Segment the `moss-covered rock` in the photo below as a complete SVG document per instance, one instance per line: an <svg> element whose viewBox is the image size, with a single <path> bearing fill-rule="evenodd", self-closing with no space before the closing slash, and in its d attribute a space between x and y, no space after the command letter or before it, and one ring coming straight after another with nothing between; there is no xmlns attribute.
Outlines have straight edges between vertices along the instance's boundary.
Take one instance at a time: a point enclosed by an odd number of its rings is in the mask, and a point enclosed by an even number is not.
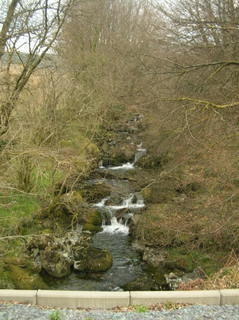
<svg viewBox="0 0 239 320"><path fill-rule="evenodd" d="M93 233L98 232L101 230L102 222L102 218L100 212L97 211L92 209L93 210L90 210L86 216L85 220L86 220L84 224L83 225L83 229L84 231L88 231L93 232Z"/></svg>
<svg viewBox="0 0 239 320"><path fill-rule="evenodd" d="M24 256L20 257L11 256L4 258L3 262L7 270L8 266L12 266L12 265L16 266L29 270L29 272L35 273L39 273L41 271L41 267L32 259L28 256Z"/></svg>
<svg viewBox="0 0 239 320"><path fill-rule="evenodd" d="M74 264L74 269L81 272L85 272L94 273L107 271L112 265L113 260L110 252L102 249L91 247L87 250L86 256L83 260L81 255L79 258L81 259L75 261Z"/></svg>
<svg viewBox="0 0 239 320"><path fill-rule="evenodd" d="M9 271L9 275L11 280L12 280L15 285L17 289L27 289L25 290L34 289L48 289L48 288L47 284L43 281L42 277L38 274L33 274L28 271L27 270L17 266L10 266Z"/></svg>
<svg viewBox="0 0 239 320"><path fill-rule="evenodd" d="M55 197L47 208L45 213L48 214L52 215L53 219L55 217L61 217L62 215L69 216L70 216L78 212L79 212L79 208L82 206L83 202L82 196L81 196L80 192L72 191L73 192L66 193L60 196Z"/></svg>
<svg viewBox="0 0 239 320"><path fill-rule="evenodd" d="M127 291L152 291L165 290L169 290L169 288L166 282L166 280L164 276L163 271L149 270L145 270L145 274L139 277L123 286L123 289Z"/></svg>
<svg viewBox="0 0 239 320"><path fill-rule="evenodd" d="M47 289L48 287L41 276L39 274L37 269L35 268L34 263L31 259L26 260L22 258L11 257L7 257L9 258L4 259L4 263L5 275L8 281L8 283L12 283L15 289L24 289L28 290L33 289Z"/></svg>
<svg viewBox="0 0 239 320"><path fill-rule="evenodd" d="M73 263L71 259L66 255L65 254L58 251L45 250L41 252L41 258L42 268L51 276L55 278L62 278L70 274L71 272L71 267Z"/></svg>
<svg viewBox="0 0 239 320"><path fill-rule="evenodd" d="M83 184L83 185L80 189L83 197L86 201L91 203L95 203L99 201L104 198L108 197L110 195L111 191L111 189L109 185L104 182L98 182L94 184Z"/></svg>
<svg viewBox="0 0 239 320"><path fill-rule="evenodd" d="M54 198L54 199L50 205L43 209L40 215L40 219L42 219L43 226L44 228L56 230L56 228L61 229L63 233L66 228L71 226L84 223L86 221L85 217L86 217L90 209L89 205L82 199L81 193L76 191L71 191L73 192L66 193L60 196Z"/></svg>
<svg viewBox="0 0 239 320"><path fill-rule="evenodd" d="M83 260L87 254L91 239L89 232L77 232L70 232L58 237L51 235L43 235L39 237L31 239L28 243L27 248L30 256L34 259L35 263L39 263L42 270L52 277L57 278L63 278L71 273L71 267L74 263L75 257L80 255Z"/></svg>
<svg viewBox="0 0 239 320"><path fill-rule="evenodd" d="M162 169L169 159L167 154L160 154L153 152L149 152L149 153L145 155L137 161L137 166L138 166L145 169Z"/></svg>

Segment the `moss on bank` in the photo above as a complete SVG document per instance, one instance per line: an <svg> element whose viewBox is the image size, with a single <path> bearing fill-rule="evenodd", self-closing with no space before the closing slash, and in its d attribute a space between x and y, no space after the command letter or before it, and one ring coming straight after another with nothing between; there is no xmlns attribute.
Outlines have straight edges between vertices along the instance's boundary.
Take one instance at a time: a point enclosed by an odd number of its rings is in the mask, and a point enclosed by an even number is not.
<svg viewBox="0 0 239 320"><path fill-rule="evenodd" d="M6 272L9 279L13 284L16 289L23 289L27 290L38 289L48 289L47 285L38 273L31 273L28 269L14 265L8 265L8 271Z"/></svg>
<svg viewBox="0 0 239 320"><path fill-rule="evenodd" d="M39 210L40 206L38 199L34 196L28 195L23 193L12 192L8 193L0 193L1 200L0 209L0 235L21 234L28 234L28 227L31 227L32 218L34 214Z"/></svg>

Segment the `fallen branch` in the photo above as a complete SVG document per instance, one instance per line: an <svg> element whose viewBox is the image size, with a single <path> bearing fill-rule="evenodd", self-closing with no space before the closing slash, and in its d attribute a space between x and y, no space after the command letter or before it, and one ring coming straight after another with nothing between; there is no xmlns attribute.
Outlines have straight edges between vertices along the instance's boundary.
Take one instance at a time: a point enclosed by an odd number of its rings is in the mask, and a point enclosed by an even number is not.
<svg viewBox="0 0 239 320"><path fill-rule="evenodd" d="M29 235L22 235L8 236L0 237L0 241L10 240L19 239L25 240L27 238L34 237L49 236L51 235L49 234L31 234Z"/></svg>

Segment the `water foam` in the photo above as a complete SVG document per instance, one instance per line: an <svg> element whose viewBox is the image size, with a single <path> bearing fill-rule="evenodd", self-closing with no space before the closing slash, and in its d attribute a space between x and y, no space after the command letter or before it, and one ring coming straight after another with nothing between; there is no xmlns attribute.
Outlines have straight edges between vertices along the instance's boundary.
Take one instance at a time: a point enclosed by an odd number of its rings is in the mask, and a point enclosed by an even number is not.
<svg viewBox="0 0 239 320"><path fill-rule="evenodd" d="M120 221L119 223L114 215L111 220L111 224L109 225L102 225L103 230L100 232L105 233L111 233L109 234L120 233L126 235L128 235L129 231L129 228L126 223L124 224Z"/></svg>
<svg viewBox="0 0 239 320"><path fill-rule="evenodd" d="M103 228L102 232L114 234L112 233L121 233L127 235L128 235L129 231L129 228L127 224L129 219L133 216L133 213L128 213L124 216L125 220L123 221L124 220L117 221L117 219L115 216L116 211L124 209L135 210L140 209L145 207L144 201L141 199L137 199L136 197L136 202L133 202L135 198L134 194L130 194L127 198L122 201L122 204L118 205L106 205L106 202L109 198L110 197L104 198L93 206L99 208L99 210L110 215L110 222L109 226L108 224L106 225L103 221L102 228Z"/></svg>
<svg viewBox="0 0 239 320"><path fill-rule="evenodd" d="M123 164L119 166L111 166L106 169L113 170L130 170L135 169L134 164L135 163L126 162L128 163Z"/></svg>

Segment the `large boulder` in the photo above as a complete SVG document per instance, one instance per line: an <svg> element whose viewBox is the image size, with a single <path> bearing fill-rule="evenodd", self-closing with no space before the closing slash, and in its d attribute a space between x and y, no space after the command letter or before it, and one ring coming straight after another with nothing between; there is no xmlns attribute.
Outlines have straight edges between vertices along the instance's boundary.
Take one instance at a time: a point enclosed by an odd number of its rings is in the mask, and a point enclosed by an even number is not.
<svg viewBox="0 0 239 320"><path fill-rule="evenodd" d="M96 210L92 209L91 210L90 209L85 217L84 216L83 229L85 231L89 231L93 233L101 231L102 221L102 217L100 212Z"/></svg>
<svg viewBox="0 0 239 320"><path fill-rule="evenodd" d="M84 183L80 189L82 195L85 200L90 203L95 203L99 201L103 198L105 198L109 196L111 192L111 189L109 185L103 181L98 181L95 183Z"/></svg>
<svg viewBox="0 0 239 320"><path fill-rule="evenodd" d="M91 247L87 250L87 253L84 260L82 256L79 256L77 260L74 263L74 269L81 272L87 272L94 273L107 271L112 265L113 260L110 252L102 249Z"/></svg>
<svg viewBox="0 0 239 320"><path fill-rule="evenodd" d="M40 261L41 269L54 278L62 278L70 274L73 266L75 270L82 272L93 273L103 272L109 269L112 265L112 256L109 251L97 248L91 247L91 237L89 232L79 231L77 232L70 232L61 237L56 237L52 235L42 236L37 241L32 239L28 244L28 250L35 261Z"/></svg>
<svg viewBox="0 0 239 320"><path fill-rule="evenodd" d="M28 251L30 255L34 260L34 261L39 263L42 270L46 272L51 276L57 278L63 278L71 273L71 268L74 263L75 256L81 254L83 260L87 253L88 247L90 246L91 238L89 233L76 231L77 232L70 232L61 237L56 237L52 235L43 235L40 237L31 239L27 246Z"/></svg>
<svg viewBox="0 0 239 320"><path fill-rule="evenodd" d="M56 251L52 251L49 247L47 249L41 252L41 256L42 268L51 276L55 278L62 278L70 274L71 272L71 267L73 264L73 262L70 256L67 256L67 254L63 252Z"/></svg>
<svg viewBox="0 0 239 320"><path fill-rule="evenodd" d="M75 191L71 191L71 192L58 196L53 199L49 205L49 203L41 210L40 217L42 221L44 228L51 229L55 231L56 227L64 229L73 223L71 222L77 223L78 218L84 213L87 208L87 204L83 200L80 192Z"/></svg>
<svg viewBox="0 0 239 320"><path fill-rule="evenodd" d="M41 215L44 226L47 229L52 229L58 232L64 232L65 229L69 227L76 227L80 225L83 227L83 230L87 230L92 232L96 232L100 231L102 222L101 216L99 212L83 200L80 192L72 191L64 194L55 198L53 202L44 210L42 211Z"/></svg>
<svg viewBox="0 0 239 320"><path fill-rule="evenodd" d="M24 256L20 258L10 256L3 259L4 271L5 271L0 282L3 285L2 288L23 289L27 290L40 289L48 289L48 287L39 273L40 271L34 262L34 260L28 257ZM3 280L7 280L7 284L6 282L5 285Z"/></svg>

